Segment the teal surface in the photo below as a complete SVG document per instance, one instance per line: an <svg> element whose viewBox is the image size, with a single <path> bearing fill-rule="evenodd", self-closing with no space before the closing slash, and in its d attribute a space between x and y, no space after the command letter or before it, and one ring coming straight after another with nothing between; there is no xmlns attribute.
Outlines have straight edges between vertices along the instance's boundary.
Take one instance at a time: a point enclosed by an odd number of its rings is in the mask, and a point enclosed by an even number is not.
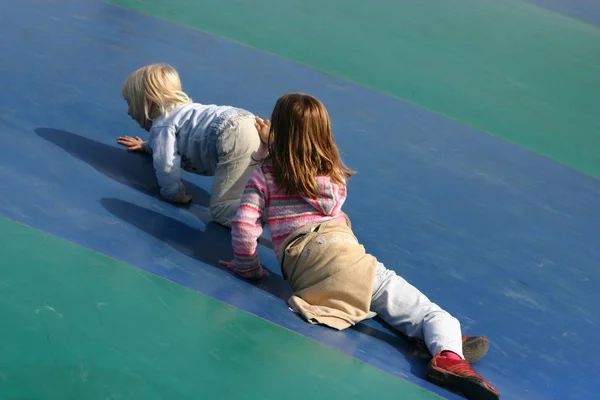
<svg viewBox="0 0 600 400"><path fill-rule="evenodd" d="M74 244L22 225L0 218L0 238L3 248L0 264L0 317L3 321L0 344L0 399L76 400L95 399L281 399L283 392L289 400L318 399L364 399L373 396L383 399L398 399L433 400L439 397L407 382L311 340L233 307L154 275Z"/></svg>

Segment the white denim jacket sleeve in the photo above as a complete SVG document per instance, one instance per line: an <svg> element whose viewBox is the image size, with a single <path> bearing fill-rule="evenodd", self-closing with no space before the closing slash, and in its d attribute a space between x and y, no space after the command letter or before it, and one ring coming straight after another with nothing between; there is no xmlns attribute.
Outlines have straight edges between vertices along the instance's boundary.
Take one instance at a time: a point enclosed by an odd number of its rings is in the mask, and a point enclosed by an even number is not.
<svg viewBox="0 0 600 400"><path fill-rule="evenodd" d="M153 164L160 189L161 196L166 200L176 202L182 198L185 194L185 188L181 181L181 159L177 147L177 141L175 131L172 127L163 127L152 128L150 134L150 138L148 142L153 159Z"/></svg>

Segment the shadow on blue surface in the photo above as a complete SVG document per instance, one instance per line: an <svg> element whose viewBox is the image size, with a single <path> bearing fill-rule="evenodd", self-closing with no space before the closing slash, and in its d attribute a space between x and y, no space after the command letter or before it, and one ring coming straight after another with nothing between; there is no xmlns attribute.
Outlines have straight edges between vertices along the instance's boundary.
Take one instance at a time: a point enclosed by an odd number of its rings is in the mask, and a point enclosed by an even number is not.
<svg viewBox="0 0 600 400"><path fill-rule="evenodd" d="M87 163L95 169L110 178L153 197L160 198L158 187L152 164L152 159L146 154L128 152L125 148L121 149L107 145L81 135L63 130L42 127L35 129L37 135L63 149L75 157ZM209 204L210 195L203 189L187 181L183 180L187 192L192 195L194 203L205 206Z"/></svg>
<svg viewBox="0 0 600 400"><path fill-rule="evenodd" d="M230 260L232 256L231 249L231 236L229 230L214 222L209 222L203 230L194 228L180 221L162 214L120 199L110 198L103 198L100 203L106 210L116 217L159 239L172 248L203 263L222 269L237 277L218 263L219 260ZM289 286L281 276L271 273L269 278L252 284L286 301L291 294Z"/></svg>

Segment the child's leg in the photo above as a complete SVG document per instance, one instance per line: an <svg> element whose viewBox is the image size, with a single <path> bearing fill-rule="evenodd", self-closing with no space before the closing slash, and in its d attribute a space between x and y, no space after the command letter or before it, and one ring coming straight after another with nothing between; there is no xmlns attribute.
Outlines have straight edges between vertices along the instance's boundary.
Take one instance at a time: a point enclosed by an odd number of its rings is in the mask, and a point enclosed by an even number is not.
<svg viewBox="0 0 600 400"><path fill-rule="evenodd" d="M231 222L238 208L243 191L251 173L257 164L253 159L258 160L262 157L265 150L255 126L255 118L250 116L242 116L233 118L226 126L218 145L219 159L215 172L210 203L211 216L213 220L227 227L231 227Z"/></svg>
<svg viewBox="0 0 600 400"><path fill-rule="evenodd" d="M377 267L371 309L389 324L406 335L424 340L430 352L434 357L430 362L427 378L438 385L449 386L459 389L469 400L499 400L500 395L497 389L489 382L475 372L464 358L462 351L462 339L459 321L433 303L422 293L392 271L385 268L380 262Z"/></svg>
<svg viewBox="0 0 600 400"><path fill-rule="evenodd" d="M372 311L377 313L384 321L407 336L424 340L431 354L435 355L443 351L451 351L463 358L461 329L459 321L430 300L421 292L393 271L385 268L380 262L377 267L371 307Z"/></svg>

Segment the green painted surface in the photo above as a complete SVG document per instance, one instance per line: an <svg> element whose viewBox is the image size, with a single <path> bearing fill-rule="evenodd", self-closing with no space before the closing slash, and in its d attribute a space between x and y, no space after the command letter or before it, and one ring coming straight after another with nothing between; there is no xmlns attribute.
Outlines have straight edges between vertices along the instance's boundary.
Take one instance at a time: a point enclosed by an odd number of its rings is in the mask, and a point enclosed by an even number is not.
<svg viewBox="0 0 600 400"><path fill-rule="evenodd" d="M0 398L57 400L84 399L262 399L335 399L402 398L418 400L439 399L436 395L304 337L218 301L156 276L66 241L5 219L0 219L0 242L3 248L0 263L0 372Z"/></svg>
<svg viewBox="0 0 600 400"><path fill-rule="evenodd" d="M283 1L279 0L240 1L236 0L203 1L189 0L107 0L117 5L189 26L243 43L356 82L403 99L501 137L592 175L600 178L600 118L595 117L600 107L600 29L584 23L517 0L465 0L419 1L375 0L368 1L326 0Z"/></svg>

